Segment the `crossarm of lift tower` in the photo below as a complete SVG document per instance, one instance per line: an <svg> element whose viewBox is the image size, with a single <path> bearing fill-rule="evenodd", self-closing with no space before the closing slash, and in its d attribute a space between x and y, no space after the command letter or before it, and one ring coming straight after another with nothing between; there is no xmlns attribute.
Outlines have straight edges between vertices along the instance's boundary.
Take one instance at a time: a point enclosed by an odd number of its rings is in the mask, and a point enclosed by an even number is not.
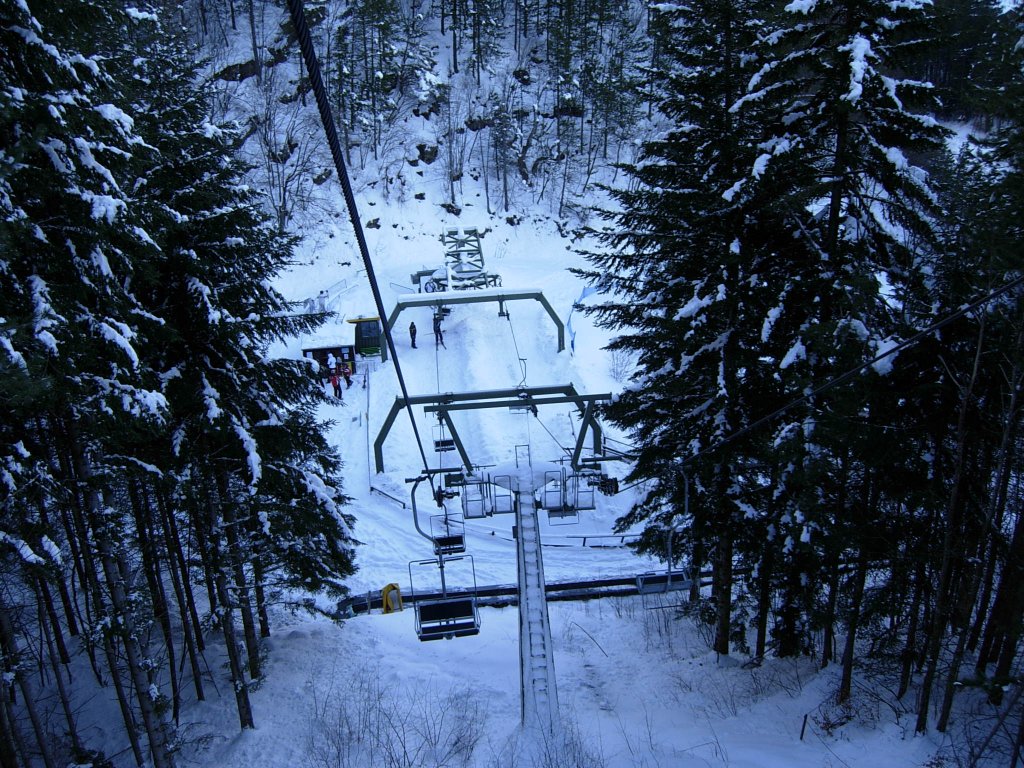
<svg viewBox="0 0 1024 768"><path fill-rule="evenodd" d="M383 445L400 411L407 406L423 405L425 413L435 413L449 430L464 466L469 471L473 471L474 465L449 415L451 411L503 408L532 409L549 405L575 404L581 412L581 424L571 463L574 470L610 459L623 459L623 454L602 455L603 435L595 413L597 403L611 400L611 393L580 395L572 384L552 386L526 387L469 392L411 396L407 399L396 398L374 441L375 470L379 473L384 471ZM584 457L583 450L588 432L592 437L592 456Z"/></svg>
<svg viewBox="0 0 1024 768"><path fill-rule="evenodd" d="M394 307L386 321L389 330L393 330L402 311L408 308L425 307L440 307L472 303L499 302L499 313L504 310L505 301L528 300L536 300L541 304L556 326L558 340L558 353L565 350L565 326L540 289L531 289L484 288L475 290L452 291L424 294L412 294L399 296Z"/></svg>

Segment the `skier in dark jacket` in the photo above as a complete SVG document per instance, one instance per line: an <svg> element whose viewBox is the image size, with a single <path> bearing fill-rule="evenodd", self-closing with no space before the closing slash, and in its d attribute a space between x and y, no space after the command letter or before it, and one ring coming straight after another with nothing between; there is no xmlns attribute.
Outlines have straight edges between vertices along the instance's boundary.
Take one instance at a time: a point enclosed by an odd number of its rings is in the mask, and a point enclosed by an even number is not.
<svg viewBox="0 0 1024 768"><path fill-rule="evenodd" d="M416 339L417 331L415 323L411 322L409 326L409 331L411 342L411 347L416 349Z"/></svg>
<svg viewBox="0 0 1024 768"><path fill-rule="evenodd" d="M441 324L442 316L438 314L433 317L433 327L435 338L435 349L439 345L446 349L446 344L445 346Z"/></svg>

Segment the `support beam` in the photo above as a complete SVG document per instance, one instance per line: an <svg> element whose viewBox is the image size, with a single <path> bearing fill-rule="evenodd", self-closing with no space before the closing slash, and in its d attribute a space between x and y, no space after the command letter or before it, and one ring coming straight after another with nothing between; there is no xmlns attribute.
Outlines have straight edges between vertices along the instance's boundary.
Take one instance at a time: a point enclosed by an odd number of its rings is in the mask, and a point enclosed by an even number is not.
<svg viewBox="0 0 1024 768"><path fill-rule="evenodd" d="M580 461L587 431L587 427L590 426L593 433L593 440L592 449L595 455L601 454L601 440L602 436L601 429L594 416L594 400L589 400L586 404L579 433L573 454L571 464L574 469L578 470L581 465ZM610 399L610 395L603 397L603 399Z"/></svg>
<svg viewBox="0 0 1024 768"><path fill-rule="evenodd" d="M473 468L471 460L459 435L450 417L447 412L442 411L439 415L439 417L447 428L466 470L471 472Z"/></svg>
<svg viewBox="0 0 1024 768"><path fill-rule="evenodd" d="M497 408L551 405L566 404L585 404L584 414L589 413L593 403L612 399L609 394L602 395L572 395L553 397L504 399L485 402L473 402L433 405L428 405L423 408L426 413L445 413L451 411L478 410L482 409Z"/></svg>
<svg viewBox="0 0 1024 768"><path fill-rule="evenodd" d="M565 351L565 329L564 325L540 289L521 289L485 288L483 289L453 291L425 294L407 294L398 297L394 308L387 319L388 328L393 330L402 311L407 308L424 307L437 307L476 303L499 302L499 308L503 308L506 301L521 300L535 300L540 302L556 326L558 339L558 352Z"/></svg>
<svg viewBox="0 0 1024 768"><path fill-rule="evenodd" d="M580 410L583 418L572 463L574 469L579 469L582 450L588 427L592 430L594 451L599 453L601 442L601 431L594 415L596 403L611 400L611 394L579 395L571 383L567 385L516 388L459 393L447 393L410 396L407 403L411 406L424 406L424 412L428 414L436 413L451 435L465 468L471 472L473 465L466 449L449 414L453 411L480 410L484 409L567 404L575 404ZM374 442L374 454L375 468L378 473L384 471L383 445L401 409L406 407L406 401L396 397Z"/></svg>

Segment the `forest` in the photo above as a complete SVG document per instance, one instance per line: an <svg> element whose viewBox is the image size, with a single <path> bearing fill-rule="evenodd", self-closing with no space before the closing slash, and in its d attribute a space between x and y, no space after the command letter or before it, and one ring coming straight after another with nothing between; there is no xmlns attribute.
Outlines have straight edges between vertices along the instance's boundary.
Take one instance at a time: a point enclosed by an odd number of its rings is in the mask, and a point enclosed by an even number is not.
<svg viewBox="0 0 1024 768"><path fill-rule="evenodd" d="M859 676L913 702L915 732L948 731L957 700L974 696L978 745L970 764L1015 764L1024 758L1024 511L1022 409L1024 382L1024 20L1020 9L973 0L701 0L647 4L631 0L344 0L305 3L347 162L356 181L398 201L413 193L412 174L442 178L449 213L461 211L465 179L483 182L487 213L513 221L535 208L552 214L590 266L576 270L604 299L584 309L615 336L608 350L629 369L626 385L602 416L633 437L636 457L626 481L648 488L619 528L644 527L638 550L671 557L680 568L712 571L710 590L692 589L688 612L710 628L714 651L751 660L806 655L841 667L840 706ZM126 4L112 0L4 0L0 6L0 658L0 768L114 765L78 728L76 714L97 687L114 690L135 765L176 766L183 688L204 701L205 643L221 636L240 729L255 727L248 696L264 674L261 639L270 635L269 604L319 610L301 594L344 597L356 542L339 453L327 440L308 366L266 354L273 342L317 329L327 314L296 311L273 286L303 231L333 212L339 196L287 9L277 2L211 0ZM85 657L91 678L71 677L72 661Z"/></svg>

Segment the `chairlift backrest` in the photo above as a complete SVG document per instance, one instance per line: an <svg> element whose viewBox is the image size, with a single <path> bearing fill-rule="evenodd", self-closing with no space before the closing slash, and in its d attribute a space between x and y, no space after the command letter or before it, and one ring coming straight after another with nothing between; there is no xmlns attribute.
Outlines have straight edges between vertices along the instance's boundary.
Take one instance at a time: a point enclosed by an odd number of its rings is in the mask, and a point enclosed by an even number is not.
<svg viewBox="0 0 1024 768"><path fill-rule="evenodd" d="M465 537L461 534L451 534L447 535L435 536L433 540L434 544L434 553L440 555L457 554L466 551Z"/></svg>
<svg viewBox="0 0 1024 768"><path fill-rule="evenodd" d="M636 577L637 590L640 595L666 592L685 589L689 589L691 582L690 576L683 572L658 572L641 574Z"/></svg>

